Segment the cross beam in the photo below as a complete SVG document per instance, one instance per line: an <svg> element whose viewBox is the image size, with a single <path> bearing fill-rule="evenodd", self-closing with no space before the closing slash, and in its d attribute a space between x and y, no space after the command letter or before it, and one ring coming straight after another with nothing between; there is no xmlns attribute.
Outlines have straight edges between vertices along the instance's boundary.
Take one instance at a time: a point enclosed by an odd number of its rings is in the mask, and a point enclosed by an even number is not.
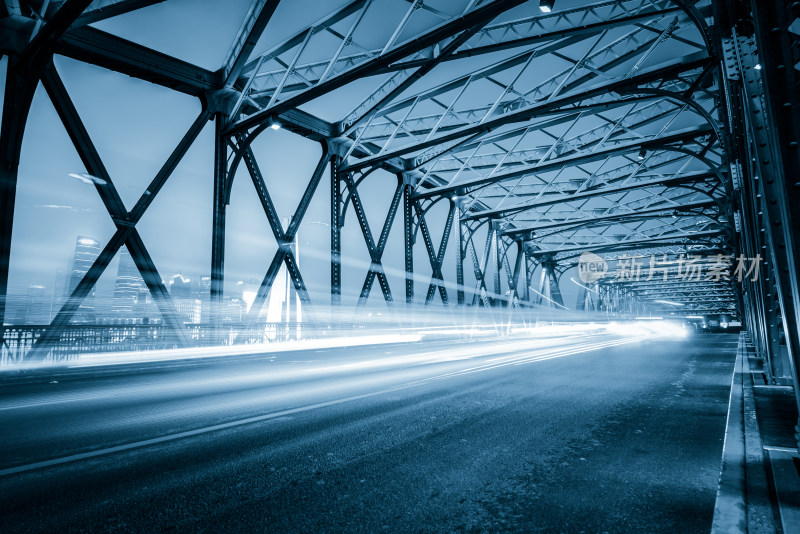
<svg viewBox="0 0 800 534"><path fill-rule="evenodd" d="M391 292L382 264L382 257L388 240L388 236L394 221L403 193L403 182L399 179L377 244L375 242L357 188L352 179L349 175L345 175L345 182L348 187L356 215L371 259L371 263L364 281L359 299L359 305L366 305L374 281L377 276L385 300L389 305L394 301Z"/></svg>
<svg viewBox="0 0 800 534"><path fill-rule="evenodd" d="M259 315L265 303L282 263L286 264L287 270L300 297L304 302L309 302L308 293L300 275L292 245L298 230L324 172L332 156L326 145L323 145L323 152L302 197L286 230L283 229L275 214L268 216L272 230L278 242L278 249L274 256L260 285L247 318L247 323L254 327L257 323ZM246 152L244 157L245 161L249 159ZM266 194L266 185L262 190ZM259 183L257 190L261 188ZM252 162L256 161L252 157Z"/></svg>
<svg viewBox="0 0 800 534"><path fill-rule="evenodd" d="M520 228L516 228L504 230L502 234L506 236L516 236L529 234L532 232L551 229L559 229L586 226L592 226L609 221L636 219L652 214L677 211L685 214L694 215L690 210L706 208L716 206L717 202L713 200L708 200L670 206L668 205L642 210L633 210L629 212L619 212L595 217L571 220L567 219Z"/></svg>
<svg viewBox="0 0 800 534"><path fill-rule="evenodd" d="M100 179L95 186L108 212L117 228L115 234L73 291L54 319L48 330L38 339L33 351L28 356L33 359L40 359L46 356L47 345L55 339L69 322L73 315L121 246L125 244L167 325L174 331L180 344L187 344L187 337L182 323L178 318L170 297L135 226L144 214L156 195L208 120L209 114L202 112L132 210L127 211L87 131L54 66L50 65L45 71L43 77L44 86L87 171Z"/></svg>

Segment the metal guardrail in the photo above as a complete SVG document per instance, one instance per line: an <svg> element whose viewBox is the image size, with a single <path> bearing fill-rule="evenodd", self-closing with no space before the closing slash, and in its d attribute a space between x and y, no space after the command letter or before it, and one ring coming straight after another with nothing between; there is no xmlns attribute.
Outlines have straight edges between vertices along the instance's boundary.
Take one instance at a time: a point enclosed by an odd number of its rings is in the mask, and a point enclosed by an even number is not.
<svg viewBox="0 0 800 534"><path fill-rule="evenodd" d="M109 325L75 325L65 327L58 338L47 347L47 361L67 361L77 359L80 355L90 353L157 350L177 348L179 344L168 326L160 324ZM243 324L227 324L218 329L209 324L185 324L191 346L197 347L219 345L278 342L293 339L314 339L352 334L365 329L365 325L345 324L293 323L264 323L256 329L247 327ZM0 332L2 343L0 347L0 366L12 365L24 361L39 337L48 329L49 325L5 325Z"/></svg>
<svg viewBox="0 0 800 534"><path fill-rule="evenodd" d="M459 312L449 311L433 312L425 309L403 314L374 310L359 309L358 314L338 309L327 318L310 321L264 322L255 327L241 322L226 322L218 327L209 323L184 323L188 345L179 342L172 328L163 323L135 324L70 324L60 329L59 335L48 341L44 353L37 353L35 358L50 362L77 360L81 355L102 353L147 351L180 348L241 345L379 334L412 334L462 336L469 338L477 333L490 331L500 335L507 335L516 329L541 324L572 324L613 319L608 313L571 312L544 308L510 308L499 308L489 312L477 308L463 308ZM0 367L12 366L26 361L39 338L50 329L50 325L6 325L0 327ZM614 319L628 319L632 317L614 317Z"/></svg>

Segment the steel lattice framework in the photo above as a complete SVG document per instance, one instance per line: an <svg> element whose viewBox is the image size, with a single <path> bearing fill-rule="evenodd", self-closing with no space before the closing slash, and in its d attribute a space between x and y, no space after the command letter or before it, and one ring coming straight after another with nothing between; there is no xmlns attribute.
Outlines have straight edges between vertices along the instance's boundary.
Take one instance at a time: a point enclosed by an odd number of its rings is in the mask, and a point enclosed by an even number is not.
<svg viewBox="0 0 800 534"><path fill-rule="evenodd" d="M25 124L35 88L42 83L88 173L99 178L95 187L117 229L39 342L58 336L121 246L127 247L164 318L180 337L185 337L169 296L136 226L207 122L215 121L211 299L220 303L223 291L226 211L235 174L241 167L251 179L278 248L263 277L247 321L255 325L280 268L284 265L301 300L310 300L293 244L313 196L325 180L331 191L331 303L342 302L342 226L349 211L357 218L371 262L359 295L365 303L376 282L388 304L396 299L382 263L395 219L403 221L407 303L415 303L414 268L421 261L432 274L424 301L457 304L564 307L558 280L587 251L611 261L634 257L647 264L658 257L662 273L677 272L693 257L729 264L724 277L671 281L651 276L581 286L578 307L634 311L640 306L669 309L654 301L677 300L693 313L743 316L760 354L769 362L780 350L779 330L783 332L793 363L800 355L796 231L798 163L797 6L788 2L685 0L560 0L551 13L542 13L534 0L356 0L339 4L318 20L262 52L254 53L279 5L279 0L254 0L218 71L211 71L96 28L93 24L160 2L155 0L6 0L0 3L0 45L8 60L0 148L0 325L4 319L16 184ZM127 210L53 63L57 54L147 81L200 99L201 111L132 209ZM274 124L322 145L322 154L288 225L280 220L252 143ZM377 234L370 226L361 187L379 168L397 177L384 188L390 207ZM734 283L733 264L737 256L763 256L760 280ZM343 101L323 117L305 111L321 103ZM447 249L454 251L456 279L448 281ZM339 98L356 86L357 101ZM793 120L777 120L781 112L790 113Z"/></svg>
<svg viewBox="0 0 800 534"><path fill-rule="evenodd" d="M66 325L120 246L127 245L166 321L180 332L167 294L135 226L208 119L216 122L212 299L222 298L225 214L235 171L242 165L251 178L279 248L267 270L248 319L254 325L280 268L285 265L302 300L310 299L292 245L310 201L330 165L332 246L331 293L336 304L341 293L341 225L351 204L372 260L360 296L365 303L376 279L387 303L394 299L382 262L390 230L399 211L405 223L406 302L414 302L414 242L421 235L433 277L424 301L450 302L443 264L448 246L457 248L457 301L484 304L542 302L562 306L556 278L581 251L644 253L733 253L730 173L723 144L725 128L718 74L706 24L707 2L632 0L562 3L553 13L542 13L534 3L519 0L487 1L356 0L345 4L257 56L252 52L278 6L278 1L254 1L219 71L211 72L97 29L89 24L150 5L153 1L5 3L7 33L16 38L9 69L4 134L10 162L16 162L31 89L41 79L89 173L102 179L97 189L118 229L54 321L51 336ZM159 84L202 99L203 110L135 207L127 212L52 63L52 54L60 54ZM323 154L288 227L281 224L251 144L253 140L275 123L323 144ZM368 222L358 186L378 167L398 176L385 222L376 240ZM336 121L324 120L302 111L301 107L365 79L372 89L355 105L339 110ZM441 201L449 204L442 236L433 236L432 207ZM558 299L529 293L533 271L540 266L544 279L540 289L554 287ZM375 27L376 11L397 12L397 21ZM473 264L474 289L465 285L463 261ZM730 299L712 312L731 308ZM13 208L13 187L7 197Z"/></svg>

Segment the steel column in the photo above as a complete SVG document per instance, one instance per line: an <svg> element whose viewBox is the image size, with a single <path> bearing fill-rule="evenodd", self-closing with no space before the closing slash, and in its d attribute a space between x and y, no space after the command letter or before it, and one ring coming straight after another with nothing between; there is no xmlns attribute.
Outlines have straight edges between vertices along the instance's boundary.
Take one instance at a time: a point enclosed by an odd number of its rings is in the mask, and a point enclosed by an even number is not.
<svg viewBox="0 0 800 534"><path fill-rule="evenodd" d="M10 255L17 181L23 135L33 97L42 71L51 61L56 42L59 38L90 4L92 0L68 0L62 4L45 25L19 54L9 56L7 65L2 120L0 127L0 343L4 339L2 330L6 317L6 312Z"/></svg>
<svg viewBox="0 0 800 534"><path fill-rule="evenodd" d="M521 298L519 292L519 281L521 273L523 258L524 260L524 246L522 240L516 240L515 242L517 246L517 253L511 283L509 284L511 289L510 298L510 302L513 302L516 297L517 302Z"/></svg>
<svg viewBox="0 0 800 534"><path fill-rule="evenodd" d="M491 252L491 256L493 271L493 292L494 294L490 300L491 303L496 306L498 303L502 303L501 292L501 285L500 272L502 268L500 249L500 221L493 221L491 224L492 239Z"/></svg>
<svg viewBox="0 0 800 534"><path fill-rule="evenodd" d="M29 111L38 81L38 77L23 73L9 64L6 77L2 121L0 132L0 330L5 319L12 233L14 216L17 179L23 135Z"/></svg>
<svg viewBox="0 0 800 534"><path fill-rule="evenodd" d="M225 242L226 195L228 174L227 163L227 141L223 133L226 117L223 113L215 113L215 119L214 176L212 206L212 240L210 278L210 296L212 324L218 330L221 326L222 303L224 292L224 264Z"/></svg>
<svg viewBox="0 0 800 534"><path fill-rule="evenodd" d="M414 231L414 215L413 184L406 181L403 188L403 208L404 230L404 249L405 271L406 300L407 304L412 304L414 300L414 277L413 248L415 232Z"/></svg>
<svg viewBox="0 0 800 534"><path fill-rule="evenodd" d="M464 241L463 228L461 220L461 213L462 203L461 199L456 197L453 201L455 207L454 216L454 223L456 231L456 238L457 244L455 261L456 263L457 304L462 307L465 303L464 282L464 268L463 264L464 258Z"/></svg>
<svg viewBox="0 0 800 534"><path fill-rule="evenodd" d="M330 166L330 218L331 260L331 305L335 307L341 305L341 228L342 224L341 219L341 180L338 171L341 160L340 156L332 156Z"/></svg>

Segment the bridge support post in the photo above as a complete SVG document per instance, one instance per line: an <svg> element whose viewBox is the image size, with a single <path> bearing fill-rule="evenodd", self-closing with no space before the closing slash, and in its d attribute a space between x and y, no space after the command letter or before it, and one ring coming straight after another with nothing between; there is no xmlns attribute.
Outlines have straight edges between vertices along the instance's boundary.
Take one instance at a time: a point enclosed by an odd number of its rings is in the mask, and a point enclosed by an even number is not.
<svg viewBox="0 0 800 534"><path fill-rule="evenodd" d="M401 177L403 181L403 210L404 232L404 257L405 285L406 303L409 305L413 304L414 298L414 274L413 247L415 239L414 230L414 201L412 197L416 183L415 178L409 173L403 173Z"/></svg>
<svg viewBox="0 0 800 534"><path fill-rule="evenodd" d="M523 246L524 262L524 267L523 271L524 279L524 299L527 303L531 303L531 291L532 275L534 263L533 257L532 256L529 247L526 242Z"/></svg>
<svg viewBox="0 0 800 534"><path fill-rule="evenodd" d="M330 218L331 256L331 304L333 308L341 305L341 205L342 200L341 195L341 181L338 170L341 160L340 156L332 156L330 164Z"/></svg>
<svg viewBox="0 0 800 534"><path fill-rule="evenodd" d="M5 83L2 122L0 129L0 332L6 316L11 243L18 173L23 135L34 93L39 79L31 75L26 75L10 64L10 57Z"/></svg>
<svg viewBox="0 0 800 534"><path fill-rule="evenodd" d="M211 264L210 269L210 301L212 325L216 334L221 335L223 297L224 293L224 268L226 203L227 155L227 143L223 133L226 117L222 112L216 112L215 118L214 180L213 189L212 222Z"/></svg>
<svg viewBox="0 0 800 534"><path fill-rule="evenodd" d="M492 234L491 255L493 270L493 295L490 301L493 306L502 306L503 300L501 297L501 283L502 257L500 250L501 245L500 232L500 221L492 221L490 231Z"/></svg>
<svg viewBox="0 0 800 534"><path fill-rule="evenodd" d="M517 239L515 242L517 250L514 267L512 275L512 281L510 289L509 302L512 306L515 302L518 303L521 297L519 290L520 279L524 258L524 245L522 240Z"/></svg>
<svg viewBox="0 0 800 534"><path fill-rule="evenodd" d="M456 273L457 295L457 302L458 306L463 306L465 302L464 281L464 253L465 249L463 228L461 220L461 213L463 202L461 198L454 196L452 200L454 207L454 223L456 231L456 241L457 245L456 250Z"/></svg>
<svg viewBox="0 0 800 534"><path fill-rule="evenodd" d="M18 49L19 53L8 54L2 118L0 125L0 344L4 340L3 326L6 319L9 267L17 181L23 135L35 91L44 68L51 63L54 50L58 39L90 4L92 0L72 0L59 8L40 31L33 36L29 42L19 41L9 38L4 46Z"/></svg>
<svg viewBox="0 0 800 534"><path fill-rule="evenodd" d="M564 307L563 300L560 290L556 270L556 264L554 260L548 258L541 261L542 271L540 285L541 300L545 301L548 306L553 307L557 306L562 308Z"/></svg>

